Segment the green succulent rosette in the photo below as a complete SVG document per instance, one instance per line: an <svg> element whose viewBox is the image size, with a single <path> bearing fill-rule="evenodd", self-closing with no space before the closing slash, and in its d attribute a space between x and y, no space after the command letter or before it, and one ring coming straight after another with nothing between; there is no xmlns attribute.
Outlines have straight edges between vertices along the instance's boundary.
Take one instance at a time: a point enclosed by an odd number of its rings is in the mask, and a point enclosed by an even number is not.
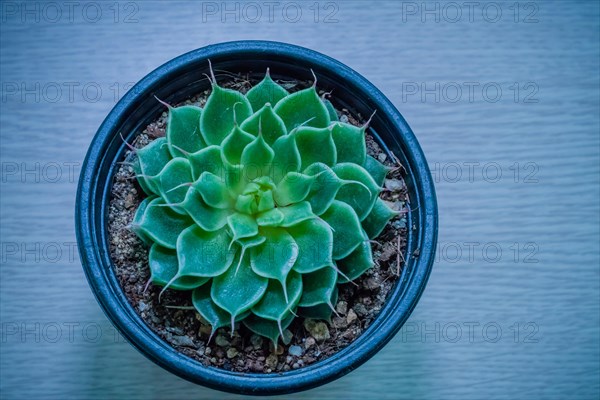
<svg viewBox="0 0 600 400"><path fill-rule="evenodd" d="M131 226L138 236L150 247L149 262L152 283L174 290L192 291L193 305L214 330L241 322L254 332L276 342L296 316L329 320L338 295L338 285L354 280L374 265L370 241L379 235L388 221L396 214L379 197L388 168L366 154L365 129L338 121L337 115L330 102L319 97L315 85L291 94L272 79L267 71L264 79L245 94L218 86L213 76L211 93L203 109L193 106L169 107L166 135L136 151L135 168L139 184L147 195L138 208Z"/></svg>

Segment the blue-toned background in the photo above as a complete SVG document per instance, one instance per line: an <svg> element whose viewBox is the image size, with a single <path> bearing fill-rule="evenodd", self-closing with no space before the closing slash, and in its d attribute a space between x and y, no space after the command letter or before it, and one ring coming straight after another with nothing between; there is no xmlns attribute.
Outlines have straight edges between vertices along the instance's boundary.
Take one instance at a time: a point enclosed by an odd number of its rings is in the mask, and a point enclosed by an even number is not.
<svg viewBox="0 0 600 400"><path fill-rule="evenodd" d="M514 2L379 2L363 1L189 2L127 1L105 2L0 2L1 90L0 310L1 314L0 392L2 398L122 398L189 399L240 398L190 384L153 365L119 337L100 310L84 278L75 247L73 220L77 176L89 142L106 114L130 86L159 65L184 52L213 43L239 39L271 39L305 46L335 57L367 77L389 97L409 122L423 147L437 184L440 218L438 259L423 297L406 326L387 347L361 368L329 385L291 397L299 399L530 398L599 398L599 302L599 9L597 1Z"/></svg>

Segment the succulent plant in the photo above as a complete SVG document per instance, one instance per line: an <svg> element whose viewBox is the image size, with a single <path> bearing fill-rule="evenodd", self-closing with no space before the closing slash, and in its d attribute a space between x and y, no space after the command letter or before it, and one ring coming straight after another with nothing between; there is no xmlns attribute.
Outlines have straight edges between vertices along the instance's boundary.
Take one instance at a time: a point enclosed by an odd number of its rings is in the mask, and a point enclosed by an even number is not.
<svg viewBox="0 0 600 400"><path fill-rule="evenodd" d="M339 121L331 102L318 96L315 85L291 94L273 80L267 71L264 79L245 94L219 86L212 74L212 91L203 109L193 106L168 107L167 134L136 151L135 168L139 184L147 195L138 208L131 226L138 236L150 246L149 261L152 282L167 289L192 291L192 304L214 330L231 325L232 334L237 322L241 322L253 332L269 338L275 343L296 316L319 319L329 319L337 301L338 285L352 281L374 265L370 243L395 214L378 196L388 168L366 154L365 135L366 126L358 127Z"/></svg>

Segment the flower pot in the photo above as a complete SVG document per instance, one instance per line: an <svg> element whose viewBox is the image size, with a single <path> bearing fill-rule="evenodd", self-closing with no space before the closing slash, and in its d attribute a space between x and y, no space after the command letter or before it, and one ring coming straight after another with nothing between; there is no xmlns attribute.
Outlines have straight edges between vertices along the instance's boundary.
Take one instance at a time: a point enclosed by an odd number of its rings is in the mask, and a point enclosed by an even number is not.
<svg viewBox="0 0 600 400"><path fill-rule="evenodd" d="M168 62L146 76L123 97L108 115L93 139L84 162L77 193L76 228L81 261L89 283L103 310L122 335L142 353L162 367L186 379L215 389L244 394L279 394L301 391L332 381L355 369L379 351L400 329L411 313L424 289L432 266L437 238L437 207L433 184L425 158L415 136L401 115L385 96L364 78L348 67L324 55L298 46L266 41L239 41L208 46L183 55ZM331 357L300 369L274 374L245 374L209 367L180 353L163 340L147 326L131 305L122 290L113 267L108 244L107 215L113 177L127 149L119 134L129 141L164 110L154 96L174 104L208 88L209 84L203 74L208 72L208 59L216 70L262 73L268 67L278 75L292 79L312 80L311 68L318 78L319 88L334 92L340 106L366 116L377 110L368 131L389 155L394 154L406 170L405 179L409 193L411 211L407 216L408 230L406 262L398 282L380 313L360 337Z"/></svg>

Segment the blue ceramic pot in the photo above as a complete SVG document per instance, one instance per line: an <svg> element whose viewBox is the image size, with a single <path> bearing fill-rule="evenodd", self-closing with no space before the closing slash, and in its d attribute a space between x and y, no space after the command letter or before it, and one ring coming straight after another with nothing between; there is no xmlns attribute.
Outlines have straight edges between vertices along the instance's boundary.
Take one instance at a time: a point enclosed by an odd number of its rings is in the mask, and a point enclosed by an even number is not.
<svg viewBox="0 0 600 400"><path fill-rule="evenodd" d="M147 357L164 368L190 381L223 391L247 394L280 394L301 391L332 381L355 369L379 351L401 328L416 305L425 287L433 263L437 237L437 207L434 187L425 157L411 129L393 104L375 87L363 77L345 65L327 56L308 49L283 43L263 41L238 41L208 46L177 57L151 72L131 89L110 112L98 130L89 148L81 173L77 195L76 230L82 264L89 283L104 312L125 338ZM306 367L282 373L264 374L237 373L206 366L181 354L164 341L147 326L129 303L118 281L111 261L108 242L107 215L113 177L127 149L119 133L129 141L162 113L163 107L155 100L154 95L174 105L208 88L208 81L203 74L208 72L208 58L216 70L263 74L268 66L276 78L312 80L311 68L318 78L319 89L334 90L337 105L366 116L377 110L368 130L387 151L393 151L405 168L412 212L408 216L408 233L407 255L419 254L418 257L408 256L400 278L377 318L354 342L329 358Z"/></svg>

